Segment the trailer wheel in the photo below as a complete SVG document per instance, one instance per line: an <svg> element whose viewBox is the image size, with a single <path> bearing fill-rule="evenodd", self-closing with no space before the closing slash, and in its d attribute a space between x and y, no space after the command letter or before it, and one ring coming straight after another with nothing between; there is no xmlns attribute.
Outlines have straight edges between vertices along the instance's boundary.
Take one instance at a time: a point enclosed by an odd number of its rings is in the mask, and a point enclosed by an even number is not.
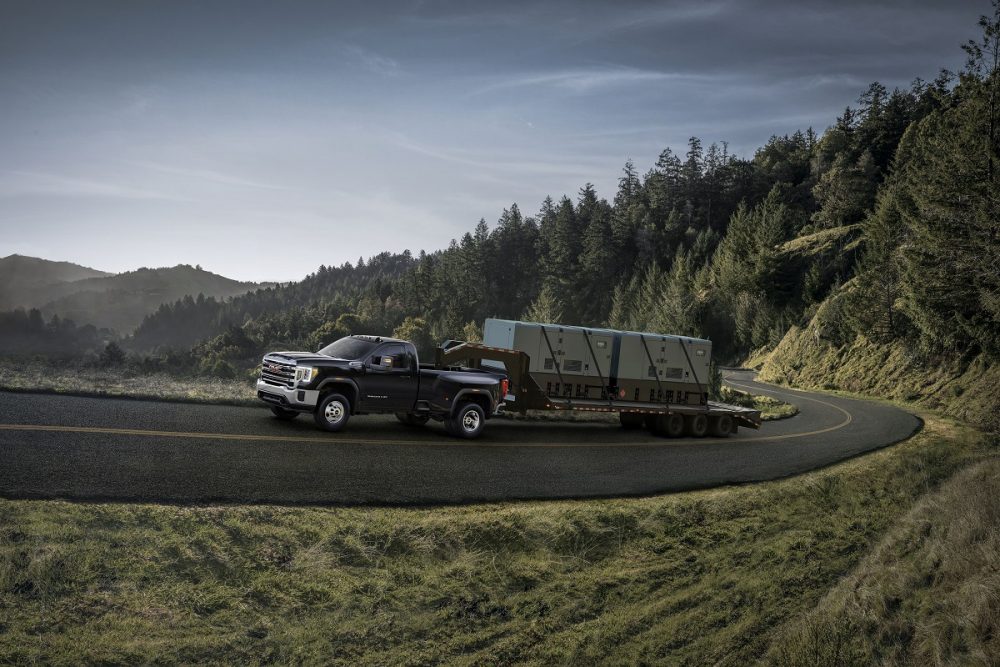
<svg viewBox="0 0 1000 667"><path fill-rule="evenodd" d="M684 431L684 419L682 415L675 413L670 414L655 415L654 422L653 432L658 435L671 438L680 437Z"/></svg>
<svg viewBox="0 0 1000 667"><path fill-rule="evenodd" d="M322 429L333 432L340 431L346 424L350 417L350 403L342 394L332 393L322 398L319 403L314 414L315 423Z"/></svg>
<svg viewBox="0 0 1000 667"><path fill-rule="evenodd" d="M632 430L640 428L644 425L645 420L643 415L634 413L626 413L619 413L621 426L627 430Z"/></svg>
<svg viewBox="0 0 1000 667"><path fill-rule="evenodd" d="M429 415L419 415L412 413L398 412L394 414L398 420L403 424L409 426L421 426L426 424L429 420Z"/></svg>
<svg viewBox="0 0 1000 667"><path fill-rule="evenodd" d="M667 437L675 438L683 436L685 421L683 415L675 413L664 416L664 431Z"/></svg>
<svg viewBox="0 0 1000 667"><path fill-rule="evenodd" d="M709 421L709 431L713 437L728 437L732 429L733 422L731 416L727 415L713 416Z"/></svg>
<svg viewBox="0 0 1000 667"><path fill-rule="evenodd" d="M486 418L484 410L476 403L468 402L460 406L455 412L454 416L446 421L446 428L453 436L469 439L477 438L481 434L485 424Z"/></svg>
<svg viewBox="0 0 1000 667"><path fill-rule="evenodd" d="M276 406L272 406L271 411L275 418L282 421L289 421L297 417L299 413L295 411L286 409Z"/></svg>
<svg viewBox="0 0 1000 667"><path fill-rule="evenodd" d="M708 428L708 419L706 415L701 413L685 416L684 421L684 431L686 435L693 437L702 437L706 435Z"/></svg>

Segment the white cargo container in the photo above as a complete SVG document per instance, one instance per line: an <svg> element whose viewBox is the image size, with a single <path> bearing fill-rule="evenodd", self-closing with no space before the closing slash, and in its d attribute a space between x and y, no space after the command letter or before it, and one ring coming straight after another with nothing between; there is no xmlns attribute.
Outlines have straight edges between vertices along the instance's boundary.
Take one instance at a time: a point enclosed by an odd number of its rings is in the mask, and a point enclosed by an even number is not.
<svg viewBox="0 0 1000 667"><path fill-rule="evenodd" d="M628 401L696 405L706 403L711 359L711 342L707 340L654 333L624 331L498 319L487 319L484 325L484 345L519 351L530 356L529 373L546 396L585 399L612 399Z"/></svg>

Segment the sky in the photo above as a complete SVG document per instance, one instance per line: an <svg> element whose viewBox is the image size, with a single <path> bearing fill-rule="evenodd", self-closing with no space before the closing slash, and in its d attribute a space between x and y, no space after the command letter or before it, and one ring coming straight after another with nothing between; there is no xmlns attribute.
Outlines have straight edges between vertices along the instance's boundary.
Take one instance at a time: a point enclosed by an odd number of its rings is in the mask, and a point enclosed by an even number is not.
<svg viewBox="0 0 1000 667"><path fill-rule="evenodd" d="M297 280L324 264L337 265L381 252L444 248L483 218L491 225L512 202L532 215L547 195L575 197L586 182L610 199L627 158L645 173L665 146L683 154L689 136L728 144L731 152L747 158L770 137L812 127L821 132L876 79L891 88L964 65L960 44L977 35L976 20L990 9L987 0L835 1L519 2L368 2L84 1L0 1L0 257L13 253L70 261L112 272L186 263L242 280Z"/></svg>

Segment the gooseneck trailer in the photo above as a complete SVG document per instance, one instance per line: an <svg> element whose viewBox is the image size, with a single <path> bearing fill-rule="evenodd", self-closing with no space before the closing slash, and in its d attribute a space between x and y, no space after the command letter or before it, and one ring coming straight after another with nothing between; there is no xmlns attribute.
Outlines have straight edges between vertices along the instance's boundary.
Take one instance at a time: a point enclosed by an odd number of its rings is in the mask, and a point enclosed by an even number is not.
<svg viewBox="0 0 1000 667"><path fill-rule="evenodd" d="M712 341L682 336L493 319L485 320L483 344L447 340L437 351L437 367L467 367L503 370L510 382L503 406L507 411L550 410L617 412L624 428L646 427L660 436L725 437L742 426L758 429L762 420L757 410L710 401L708 395Z"/></svg>

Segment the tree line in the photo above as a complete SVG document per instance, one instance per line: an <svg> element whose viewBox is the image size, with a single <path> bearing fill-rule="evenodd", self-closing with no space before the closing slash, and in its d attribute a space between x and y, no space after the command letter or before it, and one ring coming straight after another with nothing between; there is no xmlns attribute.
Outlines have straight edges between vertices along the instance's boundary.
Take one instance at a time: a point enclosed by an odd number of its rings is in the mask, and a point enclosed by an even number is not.
<svg viewBox="0 0 1000 667"><path fill-rule="evenodd" d="M737 360L756 348L775 345L791 325L805 323L822 310L826 335L840 344L859 336L905 340L926 354L1000 353L1000 274L997 270L1000 77L998 73L1000 13L995 12L981 21L982 38L965 46L970 60L959 75L944 71L932 81L915 80L909 88L890 90L875 82L819 136L811 129L772 138L749 159L732 156L724 142L707 145L692 136L682 154L667 148L644 174L627 161L610 201L585 182L572 197L546 198L532 215L511 204L491 227L482 218L473 229L441 251L380 255L335 267L322 267L301 282L264 289L225 301L193 296L159 307L121 345L135 353L170 360L167 365L223 374L253 363L269 349L315 349L348 332L396 334L416 340L426 353L439 340L475 338L485 317L501 317L711 337L722 360Z"/></svg>

